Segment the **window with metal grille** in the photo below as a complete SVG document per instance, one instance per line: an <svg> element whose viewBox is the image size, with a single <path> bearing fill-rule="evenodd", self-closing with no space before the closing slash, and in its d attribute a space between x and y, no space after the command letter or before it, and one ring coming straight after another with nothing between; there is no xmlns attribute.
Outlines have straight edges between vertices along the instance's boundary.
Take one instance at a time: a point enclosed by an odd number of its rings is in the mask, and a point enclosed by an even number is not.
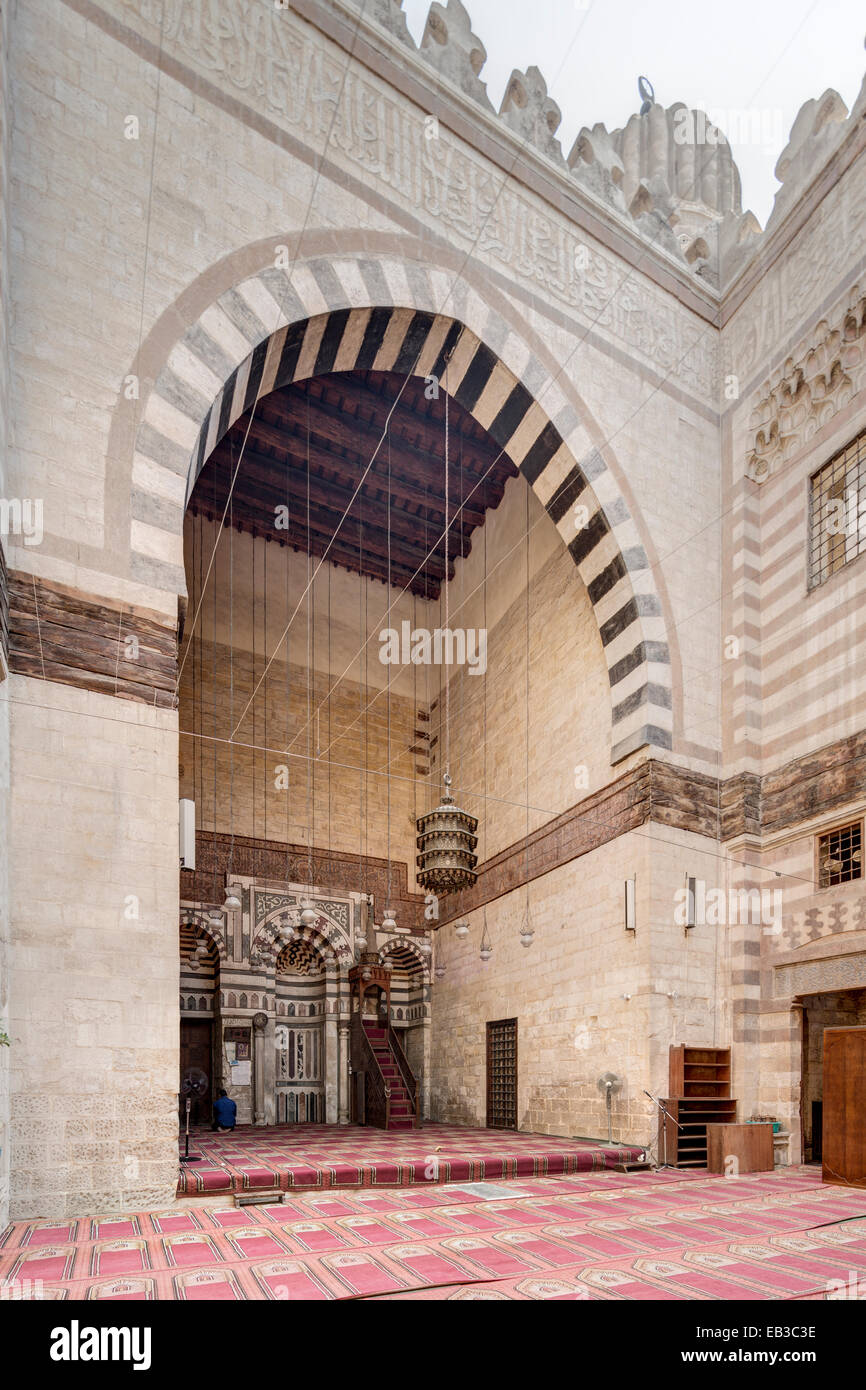
<svg viewBox="0 0 866 1390"><path fill-rule="evenodd" d="M517 1129L517 1018L487 1022L487 1127Z"/></svg>
<svg viewBox="0 0 866 1390"><path fill-rule="evenodd" d="M866 550L866 430L811 477L809 587L814 588Z"/></svg>
<svg viewBox="0 0 866 1390"><path fill-rule="evenodd" d="M819 837L819 866L820 884L822 888L862 878L862 827L860 821L839 828Z"/></svg>

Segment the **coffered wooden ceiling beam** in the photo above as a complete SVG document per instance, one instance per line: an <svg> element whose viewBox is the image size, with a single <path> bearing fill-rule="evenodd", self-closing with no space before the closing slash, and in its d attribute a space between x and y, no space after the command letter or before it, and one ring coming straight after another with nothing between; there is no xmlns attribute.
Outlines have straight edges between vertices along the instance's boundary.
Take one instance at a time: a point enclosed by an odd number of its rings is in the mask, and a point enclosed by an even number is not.
<svg viewBox="0 0 866 1390"><path fill-rule="evenodd" d="M426 598L437 599L445 570L444 397L430 401L424 394L424 379L383 373L349 372L308 379L271 393L240 418L216 448L200 474L190 505L193 511L220 519L239 460L232 496L231 521L240 529L328 559ZM469 555L474 529L484 523L486 510L499 506L506 483L518 470L465 409L449 401L448 572L453 578L455 557ZM276 507L289 507L290 530L276 530Z"/></svg>
<svg viewBox="0 0 866 1390"><path fill-rule="evenodd" d="M299 553L321 558L327 553L328 562L357 574L363 574L380 581L387 586L389 582L389 570L386 561L382 561L374 552L368 551L360 559L357 544L352 545L339 536L334 542L332 536L312 529L308 537L306 528L277 533L262 531L235 518L236 530L286 546ZM393 555L390 570L390 585L400 591L407 590L423 598L435 599L438 595L441 582L440 577L417 575L414 567L400 562ZM193 516L201 515L213 522L222 521L222 510L194 500L189 508Z"/></svg>
<svg viewBox="0 0 866 1390"><path fill-rule="evenodd" d="M339 526L343 515L352 503L351 514L363 527L368 543L387 554L388 516L387 498L371 497L362 489L359 495L366 503L360 506L354 490L311 473L309 479L309 500L307 472L297 467L277 470L273 459L248 449L243 455L244 495L247 504L258 500L261 504L259 528L262 533L274 528L276 508L288 506L291 520L305 528L308 499L311 516L327 517L334 531ZM433 524L394 506L390 508L392 545L395 540L414 553L416 564L422 565L435 543L438 551L444 552L443 528L438 522ZM471 548L471 528L451 524L448 540L449 556L467 556ZM219 495L226 495L231 474L224 458L214 460L214 477ZM444 573L444 567L436 564L430 572Z"/></svg>
<svg viewBox="0 0 866 1390"><path fill-rule="evenodd" d="M315 464L311 454L310 485L322 502L342 510L351 503L362 516L375 518L380 526L388 511L388 488L368 476L358 490L358 479L349 477L349 461L324 452ZM248 442L243 454L243 472L253 481L267 482L270 489L286 498L306 491L307 459L293 452L292 440L277 459L275 450L265 453ZM402 526L416 537L428 537L430 545L444 531L445 511L441 499L425 508L404 504L397 488L392 488L390 509L392 528ZM471 518L476 515L484 516L484 512L461 512L449 507L451 545L454 538L463 535L467 543L476 523ZM233 467L230 456L220 449L213 456L216 468L230 477ZM468 553L468 542L463 549L455 547L461 553Z"/></svg>
<svg viewBox="0 0 866 1390"><path fill-rule="evenodd" d="M347 515L331 497L327 488L315 486L311 478L309 517L307 513L306 479L301 476L298 486L290 496L287 529L290 544L303 544L308 529L326 537L334 537L354 546L355 554L373 552L385 560L387 571L388 531L380 524L384 518L381 509L373 522L353 511ZM258 534L280 540L280 529L276 527L277 508L286 505L285 489L273 489L260 479L249 479L244 494L244 519ZM419 569L426 568L430 576L438 581L444 576L444 541L437 550L428 551L421 536L410 531L403 532L392 526L390 542L391 558ZM453 540L449 542L449 556L452 560L458 545ZM464 543L467 555L471 544L467 538ZM223 474L223 481L228 484L228 476ZM453 577L453 562L450 566Z"/></svg>

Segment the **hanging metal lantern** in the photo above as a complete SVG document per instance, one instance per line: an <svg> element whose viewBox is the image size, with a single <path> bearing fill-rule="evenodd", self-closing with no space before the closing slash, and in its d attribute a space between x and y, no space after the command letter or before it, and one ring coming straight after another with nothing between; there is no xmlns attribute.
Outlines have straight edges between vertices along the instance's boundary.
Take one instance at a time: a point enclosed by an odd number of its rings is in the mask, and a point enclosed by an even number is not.
<svg viewBox="0 0 866 1390"><path fill-rule="evenodd" d="M446 972L446 967L442 964L440 964L435 967L435 975L437 979L442 979Z"/></svg>
<svg viewBox="0 0 866 1390"><path fill-rule="evenodd" d="M307 926L314 925L316 921L317 915L309 898L305 897L302 901L301 905L300 920L302 924Z"/></svg>
<svg viewBox="0 0 866 1390"><path fill-rule="evenodd" d="M226 898L224 904L224 910L228 910L232 911L241 909L242 903L235 887L232 886L227 888Z"/></svg>
<svg viewBox="0 0 866 1390"><path fill-rule="evenodd" d="M453 891L474 885L477 878L476 872L477 819L456 806L450 794L451 777L447 772L444 777L445 789L439 806L417 819L418 881L422 887L441 896Z"/></svg>
<svg viewBox="0 0 866 1390"><path fill-rule="evenodd" d="M533 942L535 933L532 925L531 914L528 904L527 906L523 922L520 928L520 940L522 946L528 948Z"/></svg>
<svg viewBox="0 0 866 1390"><path fill-rule="evenodd" d="M222 923L223 917L223 910L217 907L213 907L206 913L209 920L215 923Z"/></svg>
<svg viewBox="0 0 866 1390"><path fill-rule="evenodd" d="M459 921L455 927L455 934L457 937L462 939L469 935L470 928L468 922L464 921Z"/></svg>
<svg viewBox="0 0 866 1390"><path fill-rule="evenodd" d="M397 928L396 918L393 911L390 907L386 907L384 913L382 921L382 929L387 932L394 932Z"/></svg>
<svg viewBox="0 0 866 1390"><path fill-rule="evenodd" d="M480 958L484 963L489 960L493 951L493 947L489 936L487 924L486 910L485 908L483 919L483 929L479 952Z"/></svg>

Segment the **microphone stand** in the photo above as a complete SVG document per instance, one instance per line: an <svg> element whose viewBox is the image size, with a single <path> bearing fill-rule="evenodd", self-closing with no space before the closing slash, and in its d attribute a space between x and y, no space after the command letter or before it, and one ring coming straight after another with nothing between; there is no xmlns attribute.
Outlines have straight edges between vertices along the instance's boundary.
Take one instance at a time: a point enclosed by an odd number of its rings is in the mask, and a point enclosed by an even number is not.
<svg viewBox="0 0 866 1390"><path fill-rule="evenodd" d="M667 1120L671 1120L680 1130L683 1126L669 1111L662 1100L654 1096L644 1089L644 1094L648 1096L658 1108L666 1120L662 1124L662 1141L663 1153L662 1162L657 1165L659 1170L677 1166L667 1163Z"/></svg>
<svg viewBox="0 0 866 1390"><path fill-rule="evenodd" d="M191 1100L187 1097L185 1105L185 1151L179 1160L182 1162L194 1162L201 1161L201 1155L189 1155L189 1123L191 1104Z"/></svg>

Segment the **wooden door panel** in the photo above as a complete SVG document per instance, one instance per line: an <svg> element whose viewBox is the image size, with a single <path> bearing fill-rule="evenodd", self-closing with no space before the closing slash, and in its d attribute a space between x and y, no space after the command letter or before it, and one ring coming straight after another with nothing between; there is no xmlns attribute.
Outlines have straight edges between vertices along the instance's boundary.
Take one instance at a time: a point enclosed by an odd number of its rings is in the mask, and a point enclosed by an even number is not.
<svg viewBox="0 0 866 1390"><path fill-rule="evenodd" d="M824 1029L822 1144L822 1179L827 1182L866 1187L866 1027L840 1027Z"/></svg>
<svg viewBox="0 0 866 1390"><path fill-rule="evenodd" d="M201 1097L191 1096L190 1124L210 1123L213 1102L212 1077L212 1024L210 1020L181 1019L180 1036L180 1083L182 1087L184 1078L191 1070L202 1071L208 1080L207 1093ZM185 1097L181 1094L180 1105L181 1122L185 1123Z"/></svg>

